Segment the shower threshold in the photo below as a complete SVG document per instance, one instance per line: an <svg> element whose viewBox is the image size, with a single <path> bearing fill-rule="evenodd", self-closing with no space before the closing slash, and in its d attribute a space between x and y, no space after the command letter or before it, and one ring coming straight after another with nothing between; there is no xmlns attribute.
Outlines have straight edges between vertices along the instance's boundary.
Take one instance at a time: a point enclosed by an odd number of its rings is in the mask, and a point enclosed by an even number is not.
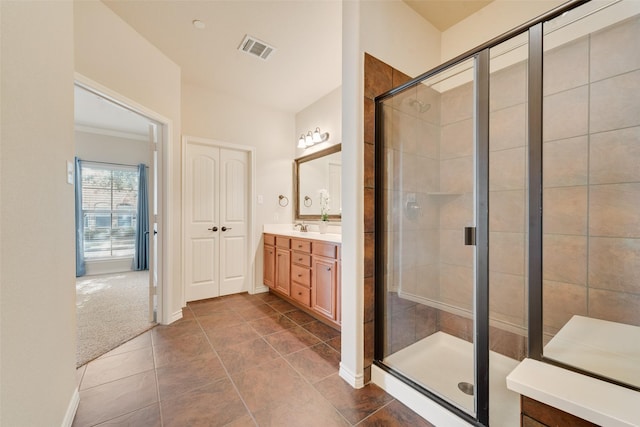
<svg viewBox="0 0 640 427"><path fill-rule="evenodd" d="M459 386L460 383L467 383L472 387L474 380L473 344L443 332L437 332L385 358L385 364L469 413L474 415L474 398L467 385L467 393L463 392ZM516 426L520 424L519 395L506 388L506 376L518 365L518 361L490 350L490 391L489 412L491 426Z"/></svg>

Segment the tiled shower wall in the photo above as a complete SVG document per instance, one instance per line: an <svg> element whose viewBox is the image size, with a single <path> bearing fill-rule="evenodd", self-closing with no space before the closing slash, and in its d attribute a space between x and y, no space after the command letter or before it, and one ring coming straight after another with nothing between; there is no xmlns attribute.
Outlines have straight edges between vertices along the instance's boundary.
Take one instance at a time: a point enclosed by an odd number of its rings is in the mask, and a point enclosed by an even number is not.
<svg viewBox="0 0 640 427"><path fill-rule="evenodd" d="M545 53L544 95L544 241L544 315L545 333L554 334L575 314L640 326L640 176L640 18L627 20Z"/></svg>

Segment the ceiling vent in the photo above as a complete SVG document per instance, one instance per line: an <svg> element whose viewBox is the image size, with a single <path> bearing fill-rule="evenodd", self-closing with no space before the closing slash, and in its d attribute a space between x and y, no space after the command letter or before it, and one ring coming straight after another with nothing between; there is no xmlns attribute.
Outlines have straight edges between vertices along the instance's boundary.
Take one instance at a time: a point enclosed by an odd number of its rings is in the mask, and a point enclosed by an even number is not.
<svg viewBox="0 0 640 427"><path fill-rule="evenodd" d="M272 53L276 50L274 47L267 44L249 35L245 35L244 39L237 49L248 54L259 58L263 60L267 60Z"/></svg>

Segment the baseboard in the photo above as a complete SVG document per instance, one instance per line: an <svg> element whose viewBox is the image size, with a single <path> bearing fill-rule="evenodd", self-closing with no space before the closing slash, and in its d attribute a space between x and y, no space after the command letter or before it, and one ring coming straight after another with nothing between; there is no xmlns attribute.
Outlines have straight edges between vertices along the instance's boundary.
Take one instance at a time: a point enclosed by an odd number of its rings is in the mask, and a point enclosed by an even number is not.
<svg viewBox="0 0 640 427"><path fill-rule="evenodd" d="M73 393L64 418L61 427L71 427L73 423L80 401L80 398L78 388L76 387Z"/></svg>
<svg viewBox="0 0 640 427"><path fill-rule="evenodd" d="M254 287L254 289L249 291L249 294L254 294L265 293L269 291L269 287L263 285L261 286Z"/></svg>
<svg viewBox="0 0 640 427"><path fill-rule="evenodd" d="M348 369L340 362L339 376L347 382L348 384L357 389L364 387L364 374L355 374Z"/></svg>
<svg viewBox="0 0 640 427"><path fill-rule="evenodd" d="M182 309L180 309L172 314L169 320L168 324L170 324L178 320L182 319L183 316Z"/></svg>

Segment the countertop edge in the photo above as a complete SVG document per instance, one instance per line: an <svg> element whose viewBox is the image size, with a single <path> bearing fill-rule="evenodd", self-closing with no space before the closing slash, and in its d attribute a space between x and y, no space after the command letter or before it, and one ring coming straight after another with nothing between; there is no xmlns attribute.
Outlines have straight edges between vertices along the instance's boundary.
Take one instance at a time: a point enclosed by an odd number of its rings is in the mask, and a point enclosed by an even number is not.
<svg viewBox="0 0 640 427"><path fill-rule="evenodd" d="M631 427L640 425L640 413L637 409L640 405L640 392L622 387L546 363L531 359L524 359L506 378L507 388L515 392L599 425L617 427Z"/></svg>
<svg viewBox="0 0 640 427"><path fill-rule="evenodd" d="M265 226L262 233L287 236L287 237L307 239L311 240L322 241L339 244L341 245L342 241L342 237L341 234L329 233L323 234L314 231L304 232L289 230L284 230L280 228L270 228Z"/></svg>

